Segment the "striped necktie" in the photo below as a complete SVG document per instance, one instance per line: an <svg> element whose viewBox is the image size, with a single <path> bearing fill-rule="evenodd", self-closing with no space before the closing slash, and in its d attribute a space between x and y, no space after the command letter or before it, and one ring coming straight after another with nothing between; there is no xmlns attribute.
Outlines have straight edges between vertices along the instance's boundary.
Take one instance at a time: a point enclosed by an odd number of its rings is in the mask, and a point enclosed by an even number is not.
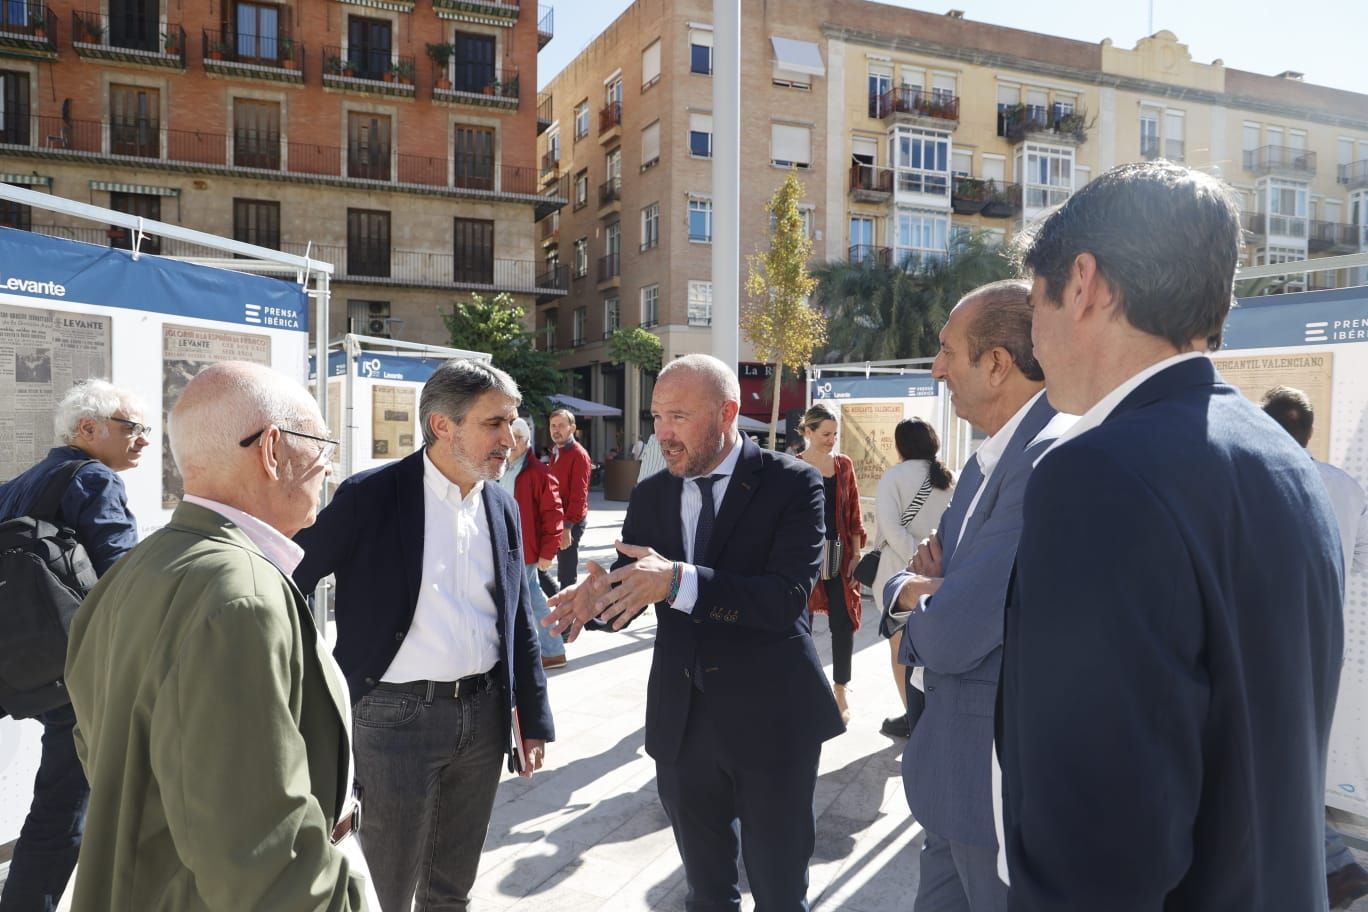
<svg viewBox="0 0 1368 912"><path fill-rule="evenodd" d="M713 485L720 479L726 477L722 473L694 479L701 494L701 506L695 529L692 563L698 565L706 556L716 516L713 494Z"/></svg>

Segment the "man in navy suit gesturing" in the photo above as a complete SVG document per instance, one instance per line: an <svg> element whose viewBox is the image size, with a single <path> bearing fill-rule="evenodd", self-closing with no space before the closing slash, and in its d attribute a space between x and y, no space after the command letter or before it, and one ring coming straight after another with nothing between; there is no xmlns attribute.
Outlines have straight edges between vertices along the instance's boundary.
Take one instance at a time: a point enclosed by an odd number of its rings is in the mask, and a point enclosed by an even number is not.
<svg viewBox="0 0 1368 912"><path fill-rule="evenodd" d="M1333 511L1313 465L1280 427L1219 377L1205 352L1219 346L1241 244L1239 210L1218 180L1165 161L1122 165L1095 179L1045 220L1023 255L1033 279L1033 341L1053 406L1082 416L1038 462L1027 487L1013 596L1007 607L1001 710L1005 824L1011 910L1276 912L1327 909L1322 811L1326 750L1342 655L1342 566Z"/></svg>
<svg viewBox="0 0 1368 912"><path fill-rule="evenodd" d="M594 616L619 628L654 603L658 622L646 707L646 750L656 760L658 789L684 863L690 912L739 910L738 849L743 856L757 908L769 912L807 910L808 863L815 844L813 798L821 743L845 730L812 640L806 604L818 574L823 530L823 486L818 471L788 456L763 450L736 431L741 394L735 374L715 358L694 354L672 361L659 375L651 402L656 432L668 469L641 481L633 491L617 548L622 555L610 574L590 561L588 579L552 598L554 633L568 628L573 634Z"/></svg>

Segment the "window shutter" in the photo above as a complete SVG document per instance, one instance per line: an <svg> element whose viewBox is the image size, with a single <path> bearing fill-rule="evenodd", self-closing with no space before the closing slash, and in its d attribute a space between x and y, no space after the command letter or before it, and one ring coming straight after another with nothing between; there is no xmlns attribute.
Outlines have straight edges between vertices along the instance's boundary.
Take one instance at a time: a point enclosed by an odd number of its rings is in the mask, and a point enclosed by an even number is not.
<svg viewBox="0 0 1368 912"><path fill-rule="evenodd" d="M809 128L784 124L772 124L772 161L793 163L805 167L811 163L811 140Z"/></svg>
<svg viewBox="0 0 1368 912"><path fill-rule="evenodd" d="M689 33L689 43L692 45L713 48L713 31L710 29L696 28L690 28Z"/></svg>
<svg viewBox="0 0 1368 912"><path fill-rule="evenodd" d="M642 52L642 82L643 88L660 78L661 58L660 52L661 48L660 41L656 40Z"/></svg>
<svg viewBox="0 0 1368 912"><path fill-rule="evenodd" d="M660 159L660 125L658 121L643 129L641 135L641 142L642 168Z"/></svg>

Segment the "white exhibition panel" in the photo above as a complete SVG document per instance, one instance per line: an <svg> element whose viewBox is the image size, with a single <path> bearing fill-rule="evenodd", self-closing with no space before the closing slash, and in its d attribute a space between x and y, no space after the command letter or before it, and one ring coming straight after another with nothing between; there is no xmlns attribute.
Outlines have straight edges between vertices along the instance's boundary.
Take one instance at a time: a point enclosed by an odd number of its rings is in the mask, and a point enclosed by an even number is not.
<svg viewBox="0 0 1368 912"><path fill-rule="evenodd" d="M308 337L307 298L300 285L144 255L135 260L129 252L7 229L0 229L0 478L9 478L31 465L55 443L51 409L75 381L99 375L142 395L148 410L144 420L156 428L140 466L122 474L141 539L168 522L177 496L178 479L165 463L165 416L173 395L196 369L213 361L242 357L266 363L301 382L306 378ZM35 721L0 720L0 846L15 839L27 813L40 751L41 726Z"/></svg>

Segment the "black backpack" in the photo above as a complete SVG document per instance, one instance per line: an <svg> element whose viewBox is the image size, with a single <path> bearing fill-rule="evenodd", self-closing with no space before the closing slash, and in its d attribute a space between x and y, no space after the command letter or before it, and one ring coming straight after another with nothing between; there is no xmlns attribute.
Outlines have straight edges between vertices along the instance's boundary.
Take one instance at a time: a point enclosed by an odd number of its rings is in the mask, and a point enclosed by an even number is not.
<svg viewBox="0 0 1368 912"><path fill-rule="evenodd" d="M32 717L71 702L63 681L69 628L76 610L97 580L97 574L75 531L59 520L61 500L78 470L96 460L72 460L57 468L27 515L0 522L0 708L16 718Z"/></svg>

